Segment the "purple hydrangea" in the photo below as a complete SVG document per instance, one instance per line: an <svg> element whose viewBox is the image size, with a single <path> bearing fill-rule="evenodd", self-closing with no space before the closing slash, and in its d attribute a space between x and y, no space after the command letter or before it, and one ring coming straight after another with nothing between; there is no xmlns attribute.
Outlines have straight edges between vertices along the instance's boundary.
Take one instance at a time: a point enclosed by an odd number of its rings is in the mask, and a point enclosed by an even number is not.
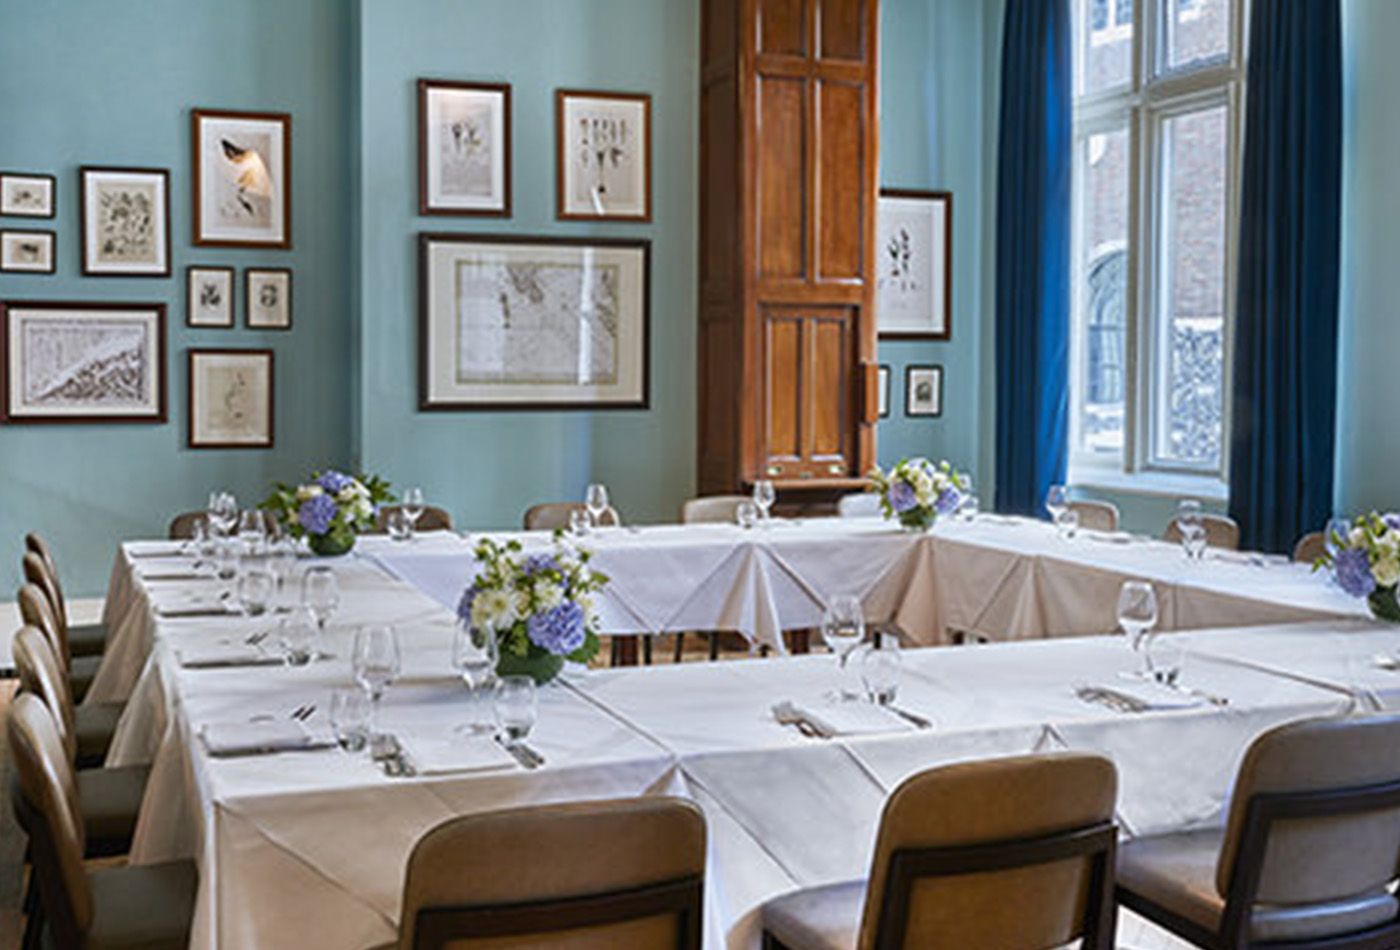
<svg viewBox="0 0 1400 950"><path fill-rule="evenodd" d="M319 476L317 483L323 490L333 495L337 494L354 482L349 476L334 470L329 470Z"/></svg>
<svg viewBox="0 0 1400 950"><path fill-rule="evenodd" d="M529 577L542 572L553 570L558 570L560 566L558 561L553 555L545 554L537 554L527 557L524 566L524 574Z"/></svg>
<svg viewBox="0 0 1400 950"><path fill-rule="evenodd" d="M1335 573L1338 584L1345 591L1355 597L1365 597L1373 593L1377 585L1371 570L1369 558L1364 550L1357 548L1347 548L1337 554L1335 560Z"/></svg>
<svg viewBox="0 0 1400 950"><path fill-rule="evenodd" d="M465 589L459 602L457 609L457 616L463 621L470 624L473 604L480 591L476 582L472 582L474 583Z"/></svg>
<svg viewBox="0 0 1400 950"><path fill-rule="evenodd" d="M888 499L892 509L897 514L902 514L917 507L917 497L914 488L902 480L896 480L890 487L888 491Z"/></svg>
<svg viewBox="0 0 1400 950"><path fill-rule="evenodd" d="M942 490L935 502L935 511L940 515L949 515L958 510L962 500L962 494L954 488L949 487Z"/></svg>
<svg viewBox="0 0 1400 950"><path fill-rule="evenodd" d="M334 500L325 494L313 497L303 502L298 511L298 522L308 532L315 535L326 534L339 510Z"/></svg>
<svg viewBox="0 0 1400 950"><path fill-rule="evenodd" d="M549 610L537 613L527 620L527 633L531 642L555 655L567 655L579 649L585 643L585 618L583 608L575 602L567 602Z"/></svg>
<svg viewBox="0 0 1400 950"><path fill-rule="evenodd" d="M1400 513L1391 512L1381 517L1383 522L1389 530L1400 531Z"/></svg>

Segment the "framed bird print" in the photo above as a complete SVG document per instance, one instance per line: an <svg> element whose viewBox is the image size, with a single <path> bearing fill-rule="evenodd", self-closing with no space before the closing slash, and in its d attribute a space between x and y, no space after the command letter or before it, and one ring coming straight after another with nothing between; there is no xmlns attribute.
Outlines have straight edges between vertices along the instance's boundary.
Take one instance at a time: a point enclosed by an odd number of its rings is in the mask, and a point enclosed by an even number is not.
<svg viewBox="0 0 1400 950"><path fill-rule="evenodd" d="M194 168L193 183L193 243L197 246L291 248L291 118L288 114L193 110L192 119Z"/></svg>
<svg viewBox="0 0 1400 950"><path fill-rule="evenodd" d="M557 217L562 220L588 220L650 222L652 215L651 196L651 96L647 94L604 92L560 89L556 91L556 167Z"/></svg>
<svg viewBox="0 0 1400 950"><path fill-rule="evenodd" d="M81 168L82 272L85 276L104 276L165 277L170 275L170 248L168 187L169 173L165 169L94 167Z"/></svg>
<svg viewBox="0 0 1400 950"><path fill-rule="evenodd" d="M510 217L511 211L511 89L509 85L422 79L418 81L419 210L422 215L465 215Z"/></svg>
<svg viewBox="0 0 1400 950"><path fill-rule="evenodd" d="M949 192L882 189L878 198L876 244L877 278L876 300L878 333L881 338L948 340L951 333L952 197Z"/></svg>

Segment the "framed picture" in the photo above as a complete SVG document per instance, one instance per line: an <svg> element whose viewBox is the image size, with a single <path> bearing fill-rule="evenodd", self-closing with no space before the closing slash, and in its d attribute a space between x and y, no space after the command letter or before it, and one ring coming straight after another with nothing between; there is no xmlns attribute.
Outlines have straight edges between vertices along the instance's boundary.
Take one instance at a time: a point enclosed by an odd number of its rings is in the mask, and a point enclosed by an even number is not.
<svg viewBox="0 0 1400 950"><path fill-rule="evenodd" d="M912 417L939 417L942 411L943 368L941 365L911 365L906 367L905 415Z"/></svg>
<svg viewBox="0 0 1400 950"><path fill-rule="evenodd" d="M651 220L651 95L562 89L556 91L556 158L557 218L567 220L609 220L646 222Z"/></svg>
<svg viewBox="0 0 1400 950"><path fill-rule="evenodd" d="M0 301L0 364L3 368L3 388L0 392L0 423L162 423L166 421L165 354L166 350L165 305L161 303L80 303Z"/></svg>
<svg viewBox="0 0 1400 950"><path fill-rule="evenodd" d="M0 172L0 216L43 218L54 218L56 213L56 178L52 175L9 172Z"/></svg>
<svg viewBox="0 0 1400 950"><path fill-rule="evenodd" d="M422 79L418 80L419 211L424 215L511 216L511 87L507 84L472 83Z"/></svg>
<svg viewBox="0 0 1400 950"><path fill-rule="evenodd" d="M245 326L250 329L290 329L292 325L292 271L286 268L270 269L256 269L250 268L245 271Z"/></svg>
<svg viewBox="0 0 1400 950"><path fill-rule="evenodd" d="M197 110L192 111L193 161L193 242L196 246L291 248L291 118L289 114Z"/></svg>
<svg viewBox="0 0 1400 950"><path fill-rule="evenodd" d="M230 267L200 266L187 266L187 308L186 325L192 327L230 328L234 326L233 298L234 294L234 269Z"/></svg>
<svg viewBox="0 0 1400 950"><path fill-rule="evenodd" d="M0 272L15 273L52 274L56 272L55 249L56 235L54 231L14 229L0 231Z"/></svg>
<svg viewBox="0 0 1400 950"><path fill-rule="evenodd" d="M889 364L879 364L877 369L879 393L878 400L878 418L887 418L890 414L891 392L891 370Z"/></svg>
<svg viewBox="0 0 1400 950"><path fill-rule="evenodd" d="M950 192L881 189L877 212L877 309L878 333L883 338L951 339L952 197Z"/></svg>
<svg viewBox="0 0 1400 950"><path fill-rule="evenodd" d="M420 410L647 408L649 389L649 241L636 240L421 233L420 238Z"/></svg>
<svg viewBox="0 0 1400 950"><path fill-rule="evenodd" d="M273 421L274 355L271 349L189 349L188 354L188 444L190 448L271 448L274 441Z"/></svg>
<svg viewBox="0 0 1400 950"><path fill-rule="evenodd" d="M169 172L165 169L86 167L81 168L82 270L85 276L169 276L171 272L168 188Z"/></svg>

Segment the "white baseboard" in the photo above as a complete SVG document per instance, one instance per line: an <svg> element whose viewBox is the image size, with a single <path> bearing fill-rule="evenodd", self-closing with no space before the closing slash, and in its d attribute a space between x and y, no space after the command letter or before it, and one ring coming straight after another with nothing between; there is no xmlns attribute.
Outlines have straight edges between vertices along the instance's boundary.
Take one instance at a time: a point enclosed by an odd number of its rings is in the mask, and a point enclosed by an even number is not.
<svg viewBox="0 0 1400 950"><path fill-rule="evenodd" d="M22 624L17 604L13 602L0 602L0 673L9 674L13 669L11 654L11 646L14 635ZM101 619L104 602L102 598L90 598L68 601L70 623L81 624L97 622Z"/></svg>

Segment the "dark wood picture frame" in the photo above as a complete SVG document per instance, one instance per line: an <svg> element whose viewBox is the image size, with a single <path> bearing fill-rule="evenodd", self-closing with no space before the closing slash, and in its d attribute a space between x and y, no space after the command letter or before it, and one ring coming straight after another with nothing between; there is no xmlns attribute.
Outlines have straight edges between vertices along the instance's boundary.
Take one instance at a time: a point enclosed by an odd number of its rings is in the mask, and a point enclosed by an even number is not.
<svg viewBox="0 0 1400 950"><path fill-rule="evenodd" d="M636 238L578 237L551 235L485 234L457 232L419 232L418 410L424 412L527 411L563 411L646 410L650 408L651 355L651 240ZM640 399L623 402L604 402L541 401L528 403L479 401L468 402L435 400L430 395L430 334L429 291L430 273L429 248L436 242L471 244L509 244L632 249L642 251L641 279L642 284L641 335L640 346L642 359Z"/></svg>
<svg viewBox="0 0 1400 950"><path fill-rule="evenodd" d="M890 364L880 362L877 366L877 382L880 392L880 398L883 402L883 410L878 412L878 418L882 419L890 417L892 409L892 369Z"/></svg>
<svg viewBox="0 0 1400 950"><path fill-rule="evenodd" d="M187 412L186 443L189 449L272 449L275 445L275 352L268 348L202 347L187 349L186 408ZM259 442L197 441L195 428L196 412L196 363L199 357L220 355L265 358L267 363L268 392L267 399L266 440Z"/></svg>
<svg viewBox="0 0 1400 950"><path fill-rule="evenodd" d="M68 301L49 301L2 300L0 304L0 382L0 424L50 425L89 424L137 424L162 425L168 421L167 341L167 315L165 303ZM157 375L155 387L158 405L156 412L148 414L114 415L82 413L58 416L15 415L9 396L9 345L11 312L16 309L64 311L69 310L97 311L156 312L156 353L153 365Z"/></svg>
<svg viewBox="0 0 1400 950"><path fill-rule="evenodd" d="M0 171L0 216L33 219L43 219L48 220L56 218L57 204L57 175L46 173L32 173L13 171ZM38 213L10 210L6 210L3 205L4 186L7 179L29 179L46 180L49 184L49 209L47 213Z"/></svg>
<svg viewBox="0 0 1400 950"><path fill-rule="evenodd" d="M512 86L508 83L476 82L421 78L417 80L418 115L417 119L418 155L419 214L425 216L493 217L508 218L512 216L512 167L513 163L512 126ZM459 208L437 205L433 205L429 191L428 100L430 92L441 89L501 94L503 106L503 133L501 145L503 152L503 203L500 209Z"/></svg>
<svg viewBox="0 0 1400 950"><path fill-rule="evenodd" d="M944 369L943 364L910 364L905 367L905 417L924 418L937 418L943 415ZM915 394L914 375L919 372L931 372L936 376L935 408L931 410L916 409L914 405Z"/></svg>
<svg viewBox="0 0 1400 950"><path fill-rule="evenodd" d="M879 339L906 340L949 341L951 337L953 314L953 253L954 219L953 192L945 190L937 190L894 188L880 188L878 198L900 198L943 202L946 206L946 235L944 251L944 286L943 290L945 306L943 331L894 331L878 330Z"/></svg>
<svg viewBox="0 0 1400 950"><path fill-rule="evenodd" d="M569 88L555 89L555 153L556 175L556 216L557 220L648 223L653 220L653 155L652 94ZM645 133L643 166L645 196L643 213L639 214L600 214L566 211L566 131L564 122L565 104L571 98L609 100L642 104Z"/></svg>
<svg viewBox="0 0 1400 950"><path fill-rule="evenodd" d="M23 275L45 276L55 274L57 269L57 231L48 229L8 228L0 228L0 245L7 235L38 235L46 237L49 241L49 266L45 269L35 269L19 267L6 266L3 257L3 249L0 247L0 273Z"/></svg>
<svg viewBox="0 0 1400 950"><path fill-rule="evenodd" d="M236 269L231 266L194 264L186 266L186 291L185 295L186 313L185 326L194 329L232 329L236 324L234 301L236 278ZM227 322L218 324L192 322L194 311L193 302L194 280L197 272L217 272L226 274L228 278L229 299L226 308L228 317Z"/></svg>
<svg viewBox="0 0 1400 950"><path fill-rule="evenodd" d="M79 173L80 193L79 197L82 271L83 276L107 277L168 278L172 273L170 192L170 170L163 168L141 167L93 166L80 166ZM92 223L87 198L87 177L93 174L126 174L135 176L148 175L161 179L163 213L162 218L164 268L160 270L129 271L115 270L93 270L94 264L89 258L88 226Z"/></svg>
<svg viewBox="0 0 1400 950"><path fill-rule="evenodd" d="M293 270L289 267L268 268L258 267L249 267L244 270L244 329L260 331L290 331L293 325L294 307L294 287ZM285 308L287 319L285 325L257 324L253 323L253 280L256 275L286 275L287 296Z"/></svg>
<svg viewBox="0 0 1400 950"><path fill-rule="evenodd" d="M192 184L191 199L193 223L191 243L197 247L253 248L288 250L292 248L293 220L292 211L293 163L292 136L292 117L289 113L204 109L191 109L191 146ZM276 123L282 126L282 161L283 179L281 183L282 225L282 237L278 240L259 240L203 237L202 205L202 192L203 156L201 150L201 122L207 119Z"/></svg>

